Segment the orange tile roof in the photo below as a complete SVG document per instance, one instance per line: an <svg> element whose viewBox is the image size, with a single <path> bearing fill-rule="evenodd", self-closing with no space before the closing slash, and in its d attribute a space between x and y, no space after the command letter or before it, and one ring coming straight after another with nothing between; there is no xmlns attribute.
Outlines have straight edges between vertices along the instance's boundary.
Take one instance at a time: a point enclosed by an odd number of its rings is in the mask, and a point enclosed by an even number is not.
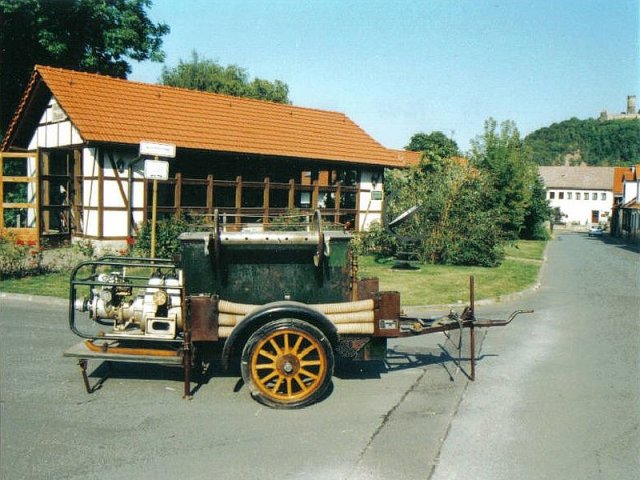
<svg viewBox="0 0 640 480"><path fill-rule="evenodd" d="M41 78L86 141L129 144L137 144L143 140L174 144L179 148L315 159L395 167L400 167L419 163L419 153L384 148L344 114L333 112L164 86L134 82L100 75L36 65L34 75ZM3 150L8 148L11 134L20 118L19 109L8 130L2 145ZM29 103L22 100L22 110Z"/></svg>
<svg viewBox="0 0 640 480"><path fill-rule="evenodd" d="M626 180L630 181L634 180L634 167L615 167L614 171L613 188L613 193L616 194L622 195L623 191L623 182Z"/></svg>

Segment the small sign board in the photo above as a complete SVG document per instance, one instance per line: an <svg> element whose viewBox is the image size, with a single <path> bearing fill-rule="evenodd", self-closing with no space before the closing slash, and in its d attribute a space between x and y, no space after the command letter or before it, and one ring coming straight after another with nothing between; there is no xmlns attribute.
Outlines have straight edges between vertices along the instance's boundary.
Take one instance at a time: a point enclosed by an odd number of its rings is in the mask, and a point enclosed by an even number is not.
<svg viewBox="0 0 640 480"><path fill-rule="evenodd" d="M139 148L139 154L141 155L154 156L168 158L175 158L176 154L176 144L168 144L152 142L145 141L141 141Z"/></svg>
<svg viewBox="0 0 640 480"><path fill-rule="evenodd" d="M374 200L383 200L383 192L381 191L375 190L371 192L371 199Z"/></svg>
<svg viewBox="0 0 640 480"><path fill-rule="evenodd" d="M144 176L146 179L159 180L168 180L169 172L169 162L160 160L145 160L144 167Z"/></svg>

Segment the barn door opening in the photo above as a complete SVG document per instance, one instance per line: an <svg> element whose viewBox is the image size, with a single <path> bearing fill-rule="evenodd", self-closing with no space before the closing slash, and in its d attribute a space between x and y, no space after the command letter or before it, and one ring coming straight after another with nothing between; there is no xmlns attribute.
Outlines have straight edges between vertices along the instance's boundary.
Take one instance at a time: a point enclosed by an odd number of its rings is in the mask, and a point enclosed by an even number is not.
<svg viewBox="0 0 640 480"><path fill-rule="evenodd" d="M79 218L79 198L77 170L80 166L80 151L75 149L48 149L39 151L40 185L40 207L39 211L42 240L46 245L51 246L67 243L74 233L81 233L81 222Z"/></svg>

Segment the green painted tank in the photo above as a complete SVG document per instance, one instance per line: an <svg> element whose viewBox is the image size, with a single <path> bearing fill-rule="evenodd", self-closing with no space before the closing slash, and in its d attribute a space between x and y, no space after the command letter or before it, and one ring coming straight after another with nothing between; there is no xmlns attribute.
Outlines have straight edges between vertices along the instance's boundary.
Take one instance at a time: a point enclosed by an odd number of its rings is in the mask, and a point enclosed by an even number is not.
<svg viewBox="0 0 640 480"><path fill-rule="evenodd" d="M249 304L263 304L280 300L291 300L310 304L352 301L352 287L354 279L350 249L351 234L341 231L323 231L249 232L221 232L217 234L206 232L187 232L179 237L182 245L181 266L185 272L186 295L215 294L226 300Z"/></svg>

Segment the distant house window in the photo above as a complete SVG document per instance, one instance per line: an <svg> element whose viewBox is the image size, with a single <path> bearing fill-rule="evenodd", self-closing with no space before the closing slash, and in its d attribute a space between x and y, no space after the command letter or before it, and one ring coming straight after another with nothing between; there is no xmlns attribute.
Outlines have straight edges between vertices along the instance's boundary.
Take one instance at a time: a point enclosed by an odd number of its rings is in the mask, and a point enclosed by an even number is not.
<svg viewBox="0 0 640 480"><path fill-rule="evenodd" d="M581 200L581 194L580 192L576 192L576 200Z"/></svg>
<svg viewBox="0 0 640 480"><path fill-rule="evenodd" d="M606 200L606 193L601 193L601 200L604 201Z"/></svg>
<svg viewBox="0 0 640 480"><path fill-rule="evenodd" d="M564 192L559 192L558 198L560 199L564 199Z"/></svg>
<svg viewBox="0 0 640 480"><path fill-rule="evenodd" d="M593 192L592 195L592 200L597 200L597 193Z"/></svg>
<svg viewBox="0 0 640 480"><path fill-rule="evenodd" d="M584 192L584 200L589 200L589 194L588 192Z"/></svg>
<svg viewBox="0 0 640 480"><path fill-rule="evenodd" d="M550 191L549 194L549 199L555 199L555 193L554 191Z"/></svg>
<svg viewBox="0 0 640 480"><path fill-rule="evenodd" d="M572 200L572 192L567 192L567 198L568 200Z"/></svg>

